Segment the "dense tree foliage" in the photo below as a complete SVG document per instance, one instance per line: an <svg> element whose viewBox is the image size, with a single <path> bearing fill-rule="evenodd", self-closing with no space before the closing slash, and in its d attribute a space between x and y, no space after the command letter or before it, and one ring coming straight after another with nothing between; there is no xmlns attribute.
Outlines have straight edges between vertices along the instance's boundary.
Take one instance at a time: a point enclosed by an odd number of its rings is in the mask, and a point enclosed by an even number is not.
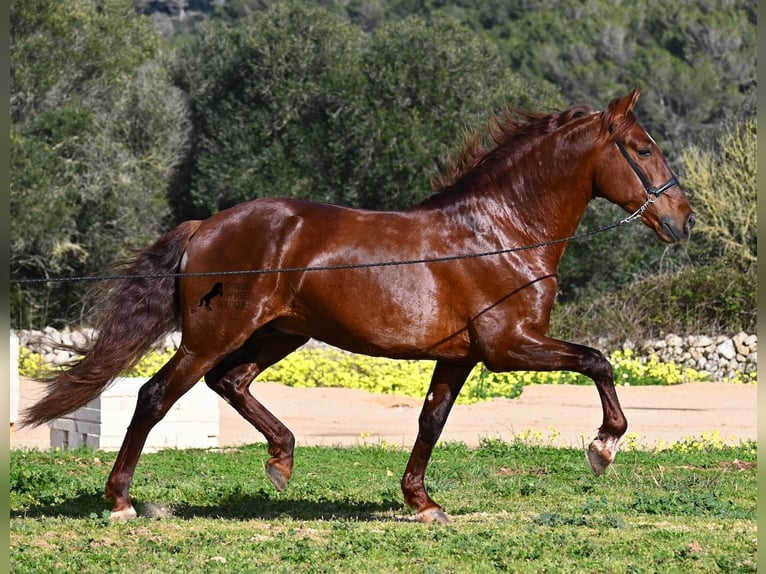
<svg viewBox="0 0 766 574"><path fill-rule="evenodd" d="M556 84L570 101L599 101L606 94L628 89L637 84L645 88L638 110L643 122L668 153L677 157L681 148L691 143L703 143L715 136L728 119L755 115L756 75L755 62L756 40L756 0L679 0L664 3L641 0L629 3L600 0L549 0L541 3L519 0L509 3L509 18L484 19L487 27L505 46L522 74L542 77ZM498 6L504 2L489 1Z"/></svg>
<svg viewBox="0 0 766 574"><path fill-rule="evenodd" d="M177 82L189 94L195 129L195 144L187 177L174 196L178 217L202 217L245 200L272 195L307 198L375 209L408 207L429 193L428 178L460 136L468 120L474 122L509 99L528 105L541 99L541 89L534 90L509 71L495 44L473 34L450 18L435 18L429 22L416 18L382 26L371 36L326 10L283 5L247 18L235 27L212 26L180 53Z"/></svg>
<svg viewBox="0 0 766 574"><path fill-rule="evenodd" d="M195 130L193 152L184 178L174 195L174 207L179 218L202 217L243 201L264 196L312 197L318 200L343 200L336 189L351 166L351 158L336 147L344 145L343 136L358 120L352 96L360 90L363 81L358 63L361 38L356 28L324 11L313 9L298 10L279 7L273 12L259 13L234 27L212 26L182 52L176 72L176 82L188 93Z"/></svg>
<svg viewBox="0 0 766 574"><path fill-rule="evenodd" d="M185 152L189 122L180 92L171 84L164 64L160 60L160 42L148 19L137 17L130 2L119 0L76 0L61 3L55 0L13 0L11 4L11 129L10 146L11 274L16 277L95 273L133 248L146 245L168 224L169 211L165 192L174 168ZM81 286L67 283L52 290L13 289L14 321L32 325L62 317L68 306L76 301Z"/></svg>
<svg viewBox="0 0 766 574"><path fill-rule="evenodd" d="M686 265L705 266L699 277L716 277L716 266L753 272L755 264L754 160L755 130L755 0L680 0L670 3L593 0L429 0L318 0L303 3L280 0L11 0L11 272L15 278L95 273L182 219L202 217L240 201L271 195L299 197L376 209L400 208L413 204L429 192L428 179L458 144L463 130L482 126L486 115L506 103L536 109L560 108L583 100L599 108L638 85L644 88L637 115L668 154L700 216L699 231L690 245L665 249L638 223L571 245L561 267L561 301L569 303L621 289ZM66 284L40 289L13 287L14 324L36 326L62 318L86 285ZM625 216L607 202L597 201L587 210L580 232ZM750 294L707 306L712 310L746 305ZM701 297L720 286L712 284L693 293Z"/></svg>
<svg viewBox="0 0 766 574"><path fill-rule="evenodd" d="M756 0L695 0L615 2L611 0L433 0L426 2L407 0L318 0L314 3L343 16L366 31L415 15L428 18L438 14L447 15L484 37L493 39L516 73L534 83L545 80L559 87L567 102L590 102L597 104L639 85L646 89L638 108L648 129L669 153L678 152L682 146L709 141L720 129L721 122L729 118L755 114L756 72ZM202 21L211 18L233 24L246 15L263 11L280 0L136 0L137 7L146 13L161 14L166 21L166 34L186 35L196 33Z"/></svg>

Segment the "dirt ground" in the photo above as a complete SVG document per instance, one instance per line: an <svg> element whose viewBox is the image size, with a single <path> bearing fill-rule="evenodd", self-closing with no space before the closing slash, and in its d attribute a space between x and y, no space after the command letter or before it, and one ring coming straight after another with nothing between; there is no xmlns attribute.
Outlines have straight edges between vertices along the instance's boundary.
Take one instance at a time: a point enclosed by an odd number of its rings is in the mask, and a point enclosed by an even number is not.
<svg viewBox="0 0 766 574"><path fill-rule="evenodd" d="M250 387L254 395L295 433L298 445L344 446L385 443L411 447L416 436L421 399L334 388L297 389L273 383L257 382ZM628 434L637 435L639 444L649 447L717 431L723 439L735 442L757 438L757 388L753 385L737 385L722 383L691 383L668 387L620 387L618 393L629 424ZM526 387L519 399L496 399L471 405L455 405L441 437L442 441L461 441L474 448L484 438L496 438L508 441L521 434L540 433L543 440L558 446L580 447L589 443L601 422L601 411L597 392L593 386L538 385ZM211 392L211 400L218 400L220 416L219 446L232 446L264 441L263 437L245 421L227 404ZM11 448L49 448L49 428L45 426L35 429L15 429L11 434ZM31 402L39 391L38 383L21 378L20 409Z"/></svg>

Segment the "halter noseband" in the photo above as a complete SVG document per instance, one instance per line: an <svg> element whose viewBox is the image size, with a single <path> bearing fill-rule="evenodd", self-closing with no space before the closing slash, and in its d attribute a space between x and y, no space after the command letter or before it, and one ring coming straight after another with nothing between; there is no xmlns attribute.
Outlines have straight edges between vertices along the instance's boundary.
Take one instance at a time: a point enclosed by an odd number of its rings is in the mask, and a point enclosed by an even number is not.
<svg viewBox="0 0 766 574"><path fill-rule="evenodd" d="M642 183L647 193L647 196L652 195L654 196L654 202L662 194L674 187L680 185L679 181L675 175L672 175L670 179L664 184L659 187L652 186L649 180L633 159L619 140L618 139L615 143L629 165Z"/></svg>

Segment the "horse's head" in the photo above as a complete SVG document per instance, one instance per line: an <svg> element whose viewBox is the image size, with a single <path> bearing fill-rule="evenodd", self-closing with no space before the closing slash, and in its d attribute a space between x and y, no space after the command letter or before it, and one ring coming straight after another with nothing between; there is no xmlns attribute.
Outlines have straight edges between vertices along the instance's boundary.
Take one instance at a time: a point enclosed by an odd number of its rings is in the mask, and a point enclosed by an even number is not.
<svg viewBox="0 0 766 574"><path fill-rule="evenodd" d="M638 213L645 224L656 232L662 242L673 243L688 239L696 219L680 184L670 168L666 159L653 139L638 123L633 112L641 90L637 88L623 98L613 100L601 114L601 151L595 169L594 183L597 194L619 205L630 213Z"/></svg>

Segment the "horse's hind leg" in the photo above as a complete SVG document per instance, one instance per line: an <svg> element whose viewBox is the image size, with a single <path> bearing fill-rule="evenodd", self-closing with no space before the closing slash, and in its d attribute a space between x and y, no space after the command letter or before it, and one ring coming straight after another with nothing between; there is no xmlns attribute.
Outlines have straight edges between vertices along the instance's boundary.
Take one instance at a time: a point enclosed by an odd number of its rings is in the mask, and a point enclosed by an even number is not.
<svg viewBox="0 0 766 574"><path fill-rule="evenodd" d="M255 377L269 366L275 363L307 341L305 337L290 335L275 334L263 339L250 341L242 348L228 357L204 376L208 385L231 405L267 439L270 457L265 466L266 474L279 492L284 490L292 474L294 445L295 441L292 432L250 394L249 387Z"/></svg>
<svg viewBox="0 0 766 574"><path fill-rule="evenodd" d="M139 391L135 412L127 431L113 468L108 478L105 490L106 496L113 500L112 520L130 519L136 516L129 494L129 490L138 461L150 431L165 415L175 402L197 382L208 367L200 358L188 355L181 348Z"/></svg>
<svg viewBox="0 0 766 574"><path fill-rule="evenodd" d="M270 457L266 463L265 468L267 475L278 491L284 491L292 474L294 443L294 436L290 430L248 392L248 386L261 370L256 362L233 367L222 377L206 378L207 384L237 410L240 415L262 433L267 440Z"/></svg>

